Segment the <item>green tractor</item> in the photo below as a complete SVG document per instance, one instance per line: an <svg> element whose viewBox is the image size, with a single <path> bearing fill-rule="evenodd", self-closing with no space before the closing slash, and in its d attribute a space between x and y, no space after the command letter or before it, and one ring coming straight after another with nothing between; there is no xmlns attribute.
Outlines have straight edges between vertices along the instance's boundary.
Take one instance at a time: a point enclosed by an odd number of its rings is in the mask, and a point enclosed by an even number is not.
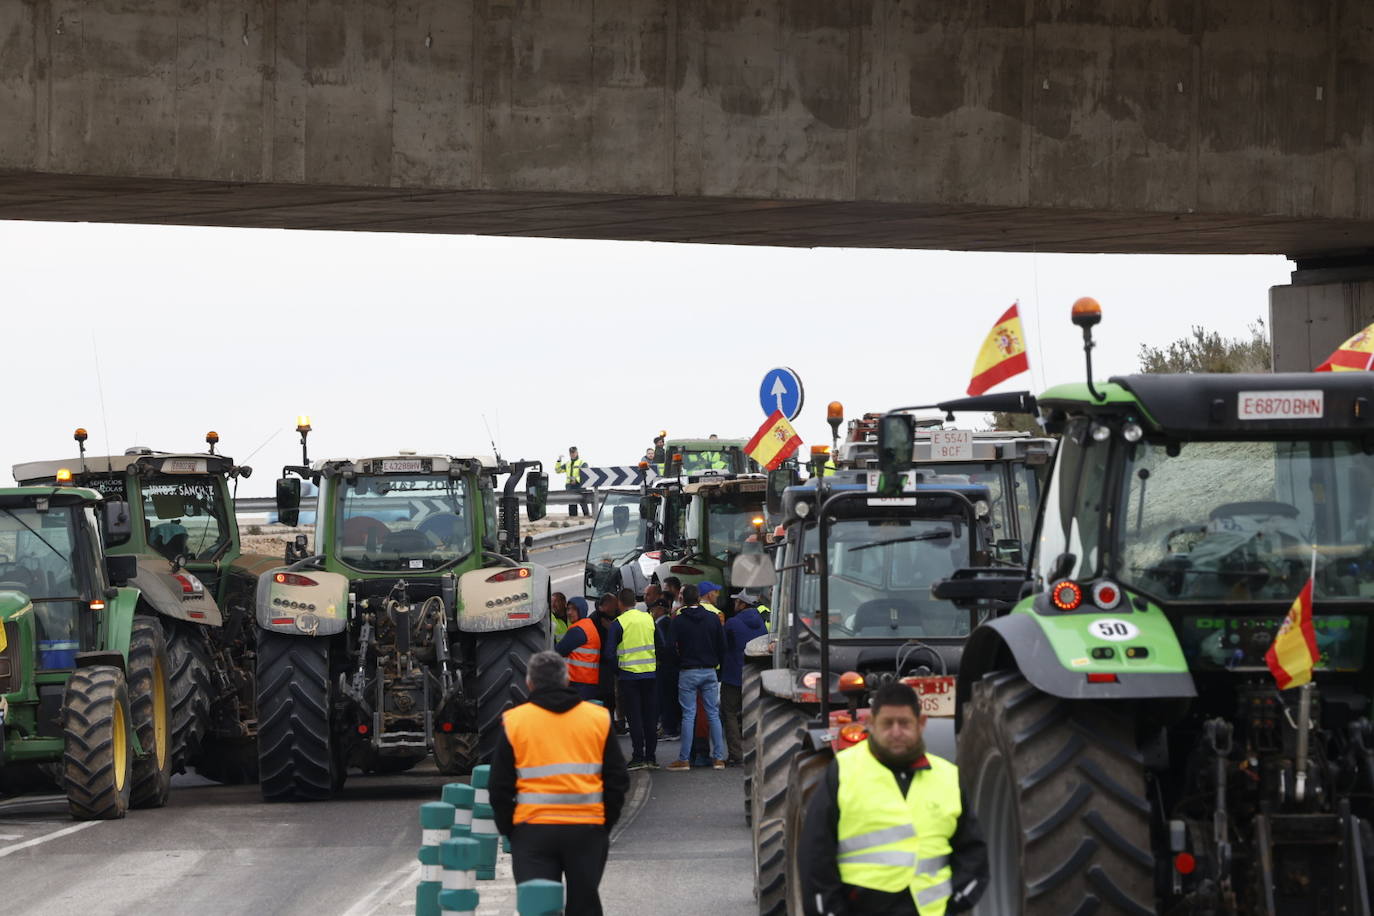
<svg viewBox="0 0 1374 916"><path fill-rule="evenodd" d="M1025 575L1008 576L1005 568L969 568L936 585L935 594L975 608L1003 610L969 637L958 671L958 758L964 790L988 839L993 881L978 907L981 914L1367 914L1374 838L1374 728L1369 717L1374 668L1374 382L1366 372L1256 375L1135 375L1053 388L1041 396L997 395L951 402L952 409L1038 411L1047 429L1062 438ZM1310 583L1315 670L1311 682L1280 691L1267 656L1289 612ZM1091 329L1101 314L1092 300L1074 305L1091 368Z"/></svg>
<svg viewBox="0 0 1374 916"><path fill-rule="evenodd" d="M139 591L126 585L135 571L132 557L105 557L99 517L106 532L127 532L130 517L123 502L104 502L97 491L67 485L71 475L63 475L58 486L0 488L0 786L6 791L23 791L55 783L66 793L70 815L80 820L121 818L130 807L161 807L168 799L172 774L169 660L159 621L139 613Z"/></svg>
<svg viewBox="0 0 1374 916"><path fill-rule="evenodd" d="M232 494L239 480L253 471L216 452L218 433L207 433L207 453L170 453L134 446L121 455L90 456L85 453L86 429L75 430L79 456L63 461L37 461L14 466L13 474L21 484L53 483L61 471L70 470L74 481L128 507L130 525L119 531L104 531L107 553L131 558L136 569L129 582L138 590L139 614L157 620L164 635L170 662L173 772L192 767L203 777L229 784L255 781L257 760L254 667L256 630L252 623L253 602L259 574L277 564L276 558L243 553Z"/></svg>
<svg viewBox="0 0 1374 916"><path fill-rule="evenodd" d="M287 467L278 485L278 509L285 524L295 524L303 478L319 487L314 549L309 551L304 536L287 550L286 565L263 573L257 593L260 787L267 801L328 799L342 786L348 767L381 773L402 771L433 755L441 773L464 773L494 750L504 710L526 699L525 668L531 654L551 647L550 578L545 568L527 562L520 537L518 481L528 473L525 502L531 522L545 516L548 481L539 462L413 454L309 462L305 449L309 420L301 418L302 465Z"/></svg>
<svg viewBox="0 0 1374 916"><path fill-rule="evenodd" d="M681 556L685 539L687 501L680 482L673 478L658 478L635 488L615 488L601 491L600 505L588 546L584 572L584 595L590 599L626 587L634 587L639 595L665 557Z"/></svg>
<svg viewBox="0 0 1374 916"><path fill-rule="evenodd" d="M717 479L695 478L682 486L682 497L686 504L684 525L685 536L674 549L663 549L659 564L649 574L650 580L661 581L675 576L684 584L697 584L707 579L723 586L722 600L734 590L730 575L734 558L747 550L747 545L762 544L766 536L764 506L769 481L764 474Z"/></svg>
<svg viewBox="0 0 1374 916"><path fill-rule="evenodd" d="M666 441L664 451L664 476L674 477L719 474L741 474L758 471L758 465L743 451L747 440L710 438L674 438Z"/></svg>

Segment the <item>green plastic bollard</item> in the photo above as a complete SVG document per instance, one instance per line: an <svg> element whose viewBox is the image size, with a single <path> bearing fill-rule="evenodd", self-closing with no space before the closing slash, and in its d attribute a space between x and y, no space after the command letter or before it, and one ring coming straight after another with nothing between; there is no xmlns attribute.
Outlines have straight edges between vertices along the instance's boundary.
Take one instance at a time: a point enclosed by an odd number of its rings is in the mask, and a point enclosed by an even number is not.
<svg viewBox="0 0 1374 916"><path fill-rule="evenodd" d="M439 894L442 889L440 861L440 851L438 846L421 846L418 855L421 866L421 880L416 889L416 916L440 916Z"/></svg>
<svg viewBox="0 0 1374 916"><path fill-rule="evenodd" d="M477 880L493 880L495 876L495 866L497 858L498 838L490 806L485 804L476 804L473 814L472 838L480 844L480 855L476 871Z"/></svg>
<svg viewBox="0 0 1374 916"><path fill-rule="evenodd" d="M444 786L443 793L443 801L455 805L455 816L450 836L454 838L466 837L471 835L472 808L474 804L475 790L470 784L451 783Z"/></svg>
<svg viewBox="0 0 1374 916"><path fill-rule="evenodd" d="M439 894L440 911L443 916L468 916L476 911L479 901L479 892L474 889L461 889L457 890L442 890Z"/></svg>
<svg viewBox="0 0 1374 916"><path fill-rule="evenodd" d="M474 804L489 804L489 793L490 765L483 764L474 768L471 775L471 783L475 791Z"/></svg>
<svg viewBox="0 0 1374 916"><path fill-rule="evenodd" d="M476 909L479 895L475 889L475 871L480 854L480 842L468 838L444 841L440 846L440 861L443 868L442 877L443 888L439 897L443 913L466 913Z"/></svg>
<svg viewBox="0 0 1374 916"><path fill-rule="evenodd" d="M420 823L422 830L422 846L436 846L441 842L450 837L450 831L455 821L455 806L442 802L431 802L420 805Z"/></svg>
<svg viewBox="0 0 1374 916"><path fill-rule="evenodd" d="M564 908L564 888L560 882L543 879L532 879L517 885L517 911L520 916L560 916Z"/></svg>

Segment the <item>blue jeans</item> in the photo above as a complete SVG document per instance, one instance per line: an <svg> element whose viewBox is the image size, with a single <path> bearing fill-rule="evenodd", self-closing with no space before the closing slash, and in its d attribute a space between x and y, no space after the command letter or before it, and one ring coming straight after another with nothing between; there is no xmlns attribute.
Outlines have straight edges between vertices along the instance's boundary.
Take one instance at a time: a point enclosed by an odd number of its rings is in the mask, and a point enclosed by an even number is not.
<svg viewBox="0 0 1374 916"><path fill-rule="evenodd" d="M682 712L681 739L679 760L689 761L695 729L697 698L699 693L708 719L712 759L725 760L724 738L719 708L720 689L716 673L713 669L681 670L678 679L678 697Z"/></svg>

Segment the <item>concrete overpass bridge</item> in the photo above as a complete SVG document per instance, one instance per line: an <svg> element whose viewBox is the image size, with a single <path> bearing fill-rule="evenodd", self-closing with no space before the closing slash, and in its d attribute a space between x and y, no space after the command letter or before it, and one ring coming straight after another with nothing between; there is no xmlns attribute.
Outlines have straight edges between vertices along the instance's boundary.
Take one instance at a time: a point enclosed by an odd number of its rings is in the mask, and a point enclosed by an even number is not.
<svg viewBox="0 0 1374 916"><path fill-rule="evenodd" d="M1280 363L1304 361L1374 317L1374 3L1362 0L176 0L25 0L0 4L0 218L792 245L1085 252L1279 253L1300 259L1295 282L1272 297Z"/></svg>

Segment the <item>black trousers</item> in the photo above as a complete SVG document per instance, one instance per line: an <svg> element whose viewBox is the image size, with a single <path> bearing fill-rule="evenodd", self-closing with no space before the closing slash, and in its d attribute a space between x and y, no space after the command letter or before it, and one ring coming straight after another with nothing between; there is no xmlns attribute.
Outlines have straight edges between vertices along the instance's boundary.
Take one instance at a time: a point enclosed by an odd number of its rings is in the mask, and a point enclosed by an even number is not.
<svg viewBox="0 0 1374 916"><path fill-rule="evenodd" d="M658 686L658 703L660 718L665 735L675 735L680 733L682 713L678 695L678 673L676 669L659 668L656 672L656 682Z"/></svg>
<svg viewBox="0 0 1374 916"><path fill-rule="evenodd" d="M544 879L564 882L566 886L565 916L603 916L598 888L608 856L609 832L602 825L566 825L518 824L511 830L512 864L516 884L533 879Z"/></svg>
<svg viewBox="0 0 1374 916"><path fill-rule="evenodd" d="M620 679L619 686L625 715L629 724L633 759L655 761L657 738L658 712L657 678L640 679Z"/></svg>

